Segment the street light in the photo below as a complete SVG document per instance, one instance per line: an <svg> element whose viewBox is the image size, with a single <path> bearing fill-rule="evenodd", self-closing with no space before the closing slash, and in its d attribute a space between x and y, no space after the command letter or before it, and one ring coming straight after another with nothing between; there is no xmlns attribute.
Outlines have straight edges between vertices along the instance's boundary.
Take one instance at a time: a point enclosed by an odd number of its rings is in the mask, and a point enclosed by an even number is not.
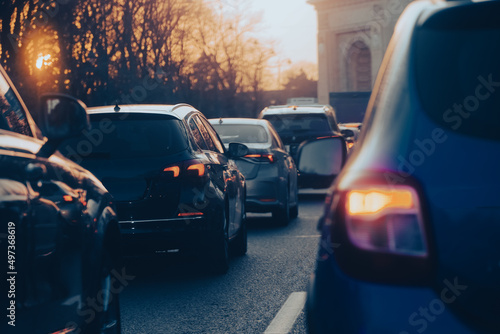
<svg viewBox="0 0 500 334"><path fill-rule="evenodd" d="M40 89L41 91L42 68L48 66L50 66L52 63L50 54L47 54L39 53L36 62L36 67L38 70L37 77L36 88L37 100L39 100L41 94Z"/></svg>
<svg viewBox="0 0 500 334"><path fill-rule="evenodd" d="M41 69L44 65L47 66L51 65L52 63L51 59L51 55L49 54L44 55L40 53L38 56L36 63L36 67L39 69Z"/></svg>

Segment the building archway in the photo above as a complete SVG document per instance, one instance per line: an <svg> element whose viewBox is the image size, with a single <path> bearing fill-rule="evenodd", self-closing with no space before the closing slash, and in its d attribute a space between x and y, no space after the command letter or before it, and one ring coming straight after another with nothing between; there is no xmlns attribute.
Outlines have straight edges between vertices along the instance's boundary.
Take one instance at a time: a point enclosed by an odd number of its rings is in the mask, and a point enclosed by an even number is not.
<svg viewBox="0 0 500 334"><path fill-rule="evenodd" d="M351 45L346 56L346 69L347 91L371 91L372 87L372 67L371 52L368 46L362 41L358 40Z"/></svg>

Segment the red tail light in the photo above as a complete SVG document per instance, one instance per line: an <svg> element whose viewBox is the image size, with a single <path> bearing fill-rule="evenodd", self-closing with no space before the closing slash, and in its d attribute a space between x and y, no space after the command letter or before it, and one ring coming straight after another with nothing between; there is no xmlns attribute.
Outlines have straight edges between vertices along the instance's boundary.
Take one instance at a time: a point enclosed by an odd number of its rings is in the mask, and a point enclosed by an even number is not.
<svg viewBox="0 0 500 334"><path fill-rule="evenodd" d="M257 162L263 162L272 163L274 162L274 158L273 154L248 154L244 156L244 157L254 161Z"/></svg>
<svg viewBox="0 0 500 334"><path fill-rule="evenodd" d="M163 170L165 176L174 178L186 176L187 177L201 177L205 176L206 172L205 165L197 160L189 160L181 162L165 167Z"/></svg>
<svg viewBox="0 0 500 334"><path fill-rule="evenodd" d="M189 165L186 170L192 172L189 174L193 173L194 176L196 176L200 177L205 175L205 165L201 163L197 163L195 164Z"/></svg>
<svg viewBox="0 0 500 334"><path fill-rule="evenodd" d="M175 178L179 176L180 172L180 167L178 166L169 166L171 167L167 167L162 171L167 172L171 172L173 177Z"/></svg>

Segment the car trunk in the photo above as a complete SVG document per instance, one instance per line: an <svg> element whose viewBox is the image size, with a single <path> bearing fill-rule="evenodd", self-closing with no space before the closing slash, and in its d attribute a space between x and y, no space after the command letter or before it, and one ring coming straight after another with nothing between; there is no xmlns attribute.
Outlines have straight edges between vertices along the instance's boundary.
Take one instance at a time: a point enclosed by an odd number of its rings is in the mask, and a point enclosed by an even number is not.
<svg viewBox="0 0 500 334"><path fill-rule="evenodd" d="M245 177L246 180L251 180L257 177L262 163L266 163L264 159L251 156L257 156L262 155L271 154L270 145L267 143L263 144L251 143L246 143L249 150L245 158L237 159L236 158L235 162L238 168Z"/></svg>
<svg viewBox="0 0 500 334"><path fill-rule="evenodd" d="M168 165L190 159L191 155L186 151L173 155L143 159L97 160L87 161L83 166L94 172L115 199L120 220L134 220L169 218L175 215L178 208L181 191L181 182L176 178L165 177L163 170Z"/></svg>

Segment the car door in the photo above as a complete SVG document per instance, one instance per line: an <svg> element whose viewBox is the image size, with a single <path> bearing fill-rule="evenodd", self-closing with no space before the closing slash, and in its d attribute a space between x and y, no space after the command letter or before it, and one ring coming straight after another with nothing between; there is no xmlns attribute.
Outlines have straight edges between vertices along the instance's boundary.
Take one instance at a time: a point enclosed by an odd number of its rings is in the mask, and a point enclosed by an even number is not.
<svg viewBox="0 0 500 334"><path fill-rule="evenodd" d="M213 157L224 170L225 176L226 192L229 202L229 228L228 232L230 237L236 234L242 224L241 219L243 207L242 202L242 198L244 198L240 184L239 172L234 161L226 156L223 144L219 139L215 131L204 117L197 115L196 120L198 126L205 141L209 143L210 153Z"/></svg>
<svg viewBox="0 0 500 334"><path fill-rule="evenodd" d="M289 195L290 203L298 203L297 186L297 171L294 160L288 152L284 148L279 136L272 126L268 129L271 135L273 150L273 154L280 158L276 160L278 160L280 164L280 175L287 178L289 183Z"/></svg>

